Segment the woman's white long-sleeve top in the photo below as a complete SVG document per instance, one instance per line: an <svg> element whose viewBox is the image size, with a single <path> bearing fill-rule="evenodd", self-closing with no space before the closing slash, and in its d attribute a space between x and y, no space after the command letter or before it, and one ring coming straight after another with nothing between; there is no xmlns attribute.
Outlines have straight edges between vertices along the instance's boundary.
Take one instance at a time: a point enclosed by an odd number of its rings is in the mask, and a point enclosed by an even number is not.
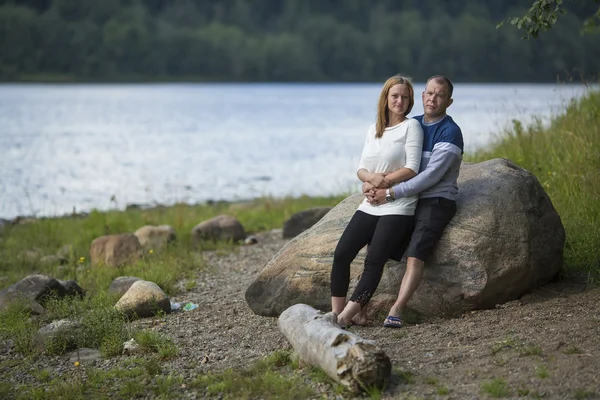
<svg viewBox="0 0 600 400"><path fill-rule="evenodd" d="M409 168L418 174L422 152L423 138L423 129L417 120L410 118L394 126L386 128L381 138L375 138L376 127L374 123L369 129L365 141L360 161L357 170L364 169L373 173L389 173L403 167ZM388 215L414 215L418 199L418 195L407 197L401 197L392 202L373 206L365 200L361 203L358 209L366 213L379 216Z"/></svg>

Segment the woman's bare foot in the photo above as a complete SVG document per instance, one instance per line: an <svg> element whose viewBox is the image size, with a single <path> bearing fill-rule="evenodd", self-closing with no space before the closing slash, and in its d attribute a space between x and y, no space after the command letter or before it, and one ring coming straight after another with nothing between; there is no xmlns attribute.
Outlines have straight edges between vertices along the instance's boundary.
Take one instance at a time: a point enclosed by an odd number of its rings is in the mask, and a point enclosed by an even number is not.
<svg viewBox="0 0 600 400"><path fill-rule="evenodd" d="M360 312L354 315L351 321L354 325L362 326L366 326L368 324L368 320L366 312L366 310L361 310Z"/></svg>

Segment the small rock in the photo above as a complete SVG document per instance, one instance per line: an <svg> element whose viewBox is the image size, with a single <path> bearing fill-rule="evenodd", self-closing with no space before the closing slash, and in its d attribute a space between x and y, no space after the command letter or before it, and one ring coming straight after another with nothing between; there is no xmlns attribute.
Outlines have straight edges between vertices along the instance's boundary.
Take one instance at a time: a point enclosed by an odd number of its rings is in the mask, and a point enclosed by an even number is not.
<svg viewBox="0 0 600 400"><path fill-rule="evenodd" d="M297 213L293 215L284 223L283 232L283 238L292 238L310 228L325 216L331 209L331 207L315 207Z"/></svg>
<svg viewBox="0 0 600 400"><path fill-rule="evenodd" d="M170 226L166 225L156 226L147 225L138 229L134 234L138 239L141 245L144 250L160 250L176 240L175 230Z"/></svg>
<svg viewBox="0 0 600 400"><path fill-rule="evenodd" d="M99 237L93 240L90 247L90 259L92 267L102 265L112 267L118 267L137 262L141 257L141 246L137 237L132 234L121 234L119 235L108 235Z"/></svg>
<svg viewBox="0 0 600 400"><path fill-rule="evenodd" d="M194 227L191 233L194 244L197 244L203 240L230 240L236 242L242 240L246 237L245 231L242 225L235 217L227 215L220 215L202 222Z"/></svg>
<svg viewBox="0 0 600 400"><path fill-rule="evenodd" d="M145 318L155 316L160 309L166 313L171 313L170 300L158 285L152 282L140 280L133 283L129 289L115 305L116 309L123 312L129 317Z"/></svg>
<svg viewBox="0 0 600 400"><path fill-rule="evenodd" d="M81 323L64 319L62 320L55 321L40 328L36 335L35 340L36 347L42 351L45 351L51 354L58 354L75 348L77 343L77 336L78 332L81 328Z"/></svg>
<svg viewBox="0 0 600 400"><path fill-rule="evenodd" d="M108 290L108 294L112 296L118 296L119 298L123 296L136 281L142 280L141 278L130 276L121 276L123 277L118 277L114 279L110 286Z"/></svg>
<svg viewBox="0 0 600 400"><path fill-rule="evenodd" d="M133 338L123 343L123 353L128 354L134 354L138 352L139 350L139 345Z"/></svg>

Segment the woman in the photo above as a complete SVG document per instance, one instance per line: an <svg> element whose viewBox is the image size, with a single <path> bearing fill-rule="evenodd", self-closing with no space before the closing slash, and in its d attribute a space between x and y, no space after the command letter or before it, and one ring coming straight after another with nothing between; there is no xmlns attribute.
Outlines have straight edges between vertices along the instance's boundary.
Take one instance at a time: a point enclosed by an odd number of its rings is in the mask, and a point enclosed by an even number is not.
<svg viewBox="0 0 600 400"><path fill-rule="evenodd" d="M373 189L386 188L415 176L419 169L423 138L423 131L417 120L407 118L414 104L414 90L408 78L396 74L386 81L381 92L378 104L377 122L368 131L357 172L358 177L363 183L363 191L365 198L351 219L341 237L335 250L331 274L331 296L332 310L337 316L337 323L343 327L348 326L356 315L355 323L361 325L367 323L365 314L357 315L367 304L378 286L384 266L392 252L409 239L414 225L414 215L418 197L416 196L393 199L393 192L387 191L386 204L370 204L367 198L372 199ZM358 253L365 245L369 245L369 250L365 260L364 269L354 293L346 305L346 299L350 278L350 265Z"/></svg>

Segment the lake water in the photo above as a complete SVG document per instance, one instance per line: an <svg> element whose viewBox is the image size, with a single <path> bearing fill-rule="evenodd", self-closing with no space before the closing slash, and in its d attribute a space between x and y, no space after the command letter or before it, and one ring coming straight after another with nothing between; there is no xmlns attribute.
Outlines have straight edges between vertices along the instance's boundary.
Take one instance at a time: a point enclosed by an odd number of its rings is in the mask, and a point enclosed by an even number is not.
<svg viewBox="0 0 600 400"><path fill-rule="evenodd" d="M51 216L94 209L124 208L128 204L172 204L178 202L194 203L220 199L237 200L266 196L330 195L359 189L355 173L367 128L374 121L381 84L88 84L74 85L0 84L0 218L12 218L18 215ZM489 145L503 128L516 118L526 122L538 117L544 121L562 111L570 99L590 90L581 85L537 84L456 84L454 95L455 100L448 112L462 128L467 152ZM420 96L425 84L414 85L417 96L412 115L422 114Z"/></svg>

